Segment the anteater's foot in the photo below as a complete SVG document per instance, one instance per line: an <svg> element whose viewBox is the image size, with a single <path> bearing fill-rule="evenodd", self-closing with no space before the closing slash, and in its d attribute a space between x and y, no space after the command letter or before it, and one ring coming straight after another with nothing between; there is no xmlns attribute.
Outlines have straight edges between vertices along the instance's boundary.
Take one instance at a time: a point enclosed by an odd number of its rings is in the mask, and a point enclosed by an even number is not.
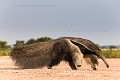
<svg viewBox="0 0 120 80"><path fill-rule="evenodd" d="M48 69L52 69L52 67L48 66L47 67Z"/></svg>

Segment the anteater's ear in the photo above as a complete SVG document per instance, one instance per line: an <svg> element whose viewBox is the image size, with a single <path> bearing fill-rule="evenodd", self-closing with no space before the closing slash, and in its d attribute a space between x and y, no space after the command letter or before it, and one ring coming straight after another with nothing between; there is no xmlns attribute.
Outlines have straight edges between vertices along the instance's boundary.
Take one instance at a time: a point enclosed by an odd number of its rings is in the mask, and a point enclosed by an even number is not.
<svg viewBox="0 0 120 80"><path fill-rule="evenodd" d="M80 42L78 42L74 40L70 40L73 44L77 46L81 49L82 48L86 48L88 50L94 52L90 49L85 45Z"/></svg>

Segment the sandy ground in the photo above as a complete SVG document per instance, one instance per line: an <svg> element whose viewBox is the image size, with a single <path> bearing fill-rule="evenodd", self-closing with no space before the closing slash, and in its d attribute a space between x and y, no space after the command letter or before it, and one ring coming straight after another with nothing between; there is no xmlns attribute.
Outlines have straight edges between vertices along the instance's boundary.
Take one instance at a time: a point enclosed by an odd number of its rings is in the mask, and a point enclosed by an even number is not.
<svg viewBox="0 0 120 80"><path fill-rule="evenodd" d="M71 70L71 69L68 65L67 63L61 62L61 64L57 66L54 66L52 70L50 69L45 68L47 67L40 69L21 69L17 68L9 57L3 56L4 57L0 57L0 80L120 80L120 59L107 59L108 63L110 64L110 68L106 68L105 64L101 61L103 60L99 60L99 64L98 69L97 71L93 71L91 67L85 63L83 63L82 67L78 70Z"/></svg>

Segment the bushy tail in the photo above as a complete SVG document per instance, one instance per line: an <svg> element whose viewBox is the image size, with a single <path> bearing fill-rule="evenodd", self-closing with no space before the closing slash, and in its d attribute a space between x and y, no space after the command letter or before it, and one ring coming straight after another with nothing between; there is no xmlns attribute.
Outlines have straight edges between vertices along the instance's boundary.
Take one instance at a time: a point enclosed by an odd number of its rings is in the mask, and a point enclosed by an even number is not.
<svg viewBox="0 0 120 80"><path fill-rule="evenodd" d="M40 68L46 66L48 66L46 65L50 63L50 54L45 55L47 54L43 55L45 54L42 53L38 51L33 51L35 50L31 51L20 48L16 48L12 50L10 55L11 59L15 62L15 65L21 68L29 69L32 68Z"/></svg>

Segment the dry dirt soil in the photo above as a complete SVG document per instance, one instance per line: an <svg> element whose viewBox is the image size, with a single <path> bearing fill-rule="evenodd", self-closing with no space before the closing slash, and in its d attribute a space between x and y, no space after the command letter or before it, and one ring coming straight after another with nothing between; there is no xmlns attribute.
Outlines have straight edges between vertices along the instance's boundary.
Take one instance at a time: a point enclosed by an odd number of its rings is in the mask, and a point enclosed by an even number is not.
<svg viewBox="0 0 120 80"><path fill-rule="evenodd" d="M96 71L92 70L92 69L89 65L84 62L82 66L79 70L71 70L71 69L68 65L67 63L63 62L57 66L54 66L52 70L50 69L45 68L47 67L40 69L20 69L14 65L13 61L7 56L2 56L4 57L0 57L0 80L120 80L120 59L107 59L107 61L110 65L110 68L106 68L106 67L102 60L100 59L99 58L99 63L98 70Z"/></svg>

